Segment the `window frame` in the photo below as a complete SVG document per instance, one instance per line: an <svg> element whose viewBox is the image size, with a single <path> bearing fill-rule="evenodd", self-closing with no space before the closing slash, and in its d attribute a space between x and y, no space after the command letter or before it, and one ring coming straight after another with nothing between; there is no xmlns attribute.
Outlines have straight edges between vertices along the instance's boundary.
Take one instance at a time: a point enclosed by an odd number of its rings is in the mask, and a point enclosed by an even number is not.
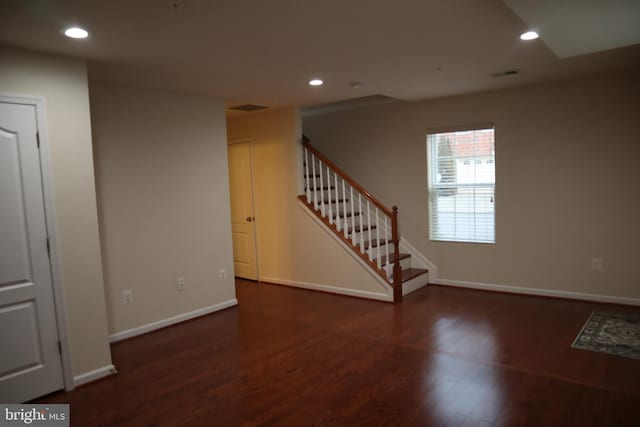
<svg viewBox="0 0 640 427"><path fill-rule="evenodd" d="M427 130L426 138L427 158L427 189L429 236L429 240L433 242L490 245L495 245L497 242L497 211L496 207L497 201L496 139L497 132L494 123L485 123L481 124L464 127L453 127ZM438 169L437 158L433 156L431 138L439 134L452 133L467 133L472 131L484 132L493 131L493 146L490 159L493 160L487 164L492 164L493 170L493 183L451 184L436 184L435 189L458 188L493 188L493 241L469 240L464 240L455 238L449 239L434 236L434 221L432 213L432 206L433 202L432 197L434 187L433 178L438 175L431 172ZM478 159L475 155L472 159L472 165L476 166L473 161ZM470 157L464 157L466 161Z"/></svg>

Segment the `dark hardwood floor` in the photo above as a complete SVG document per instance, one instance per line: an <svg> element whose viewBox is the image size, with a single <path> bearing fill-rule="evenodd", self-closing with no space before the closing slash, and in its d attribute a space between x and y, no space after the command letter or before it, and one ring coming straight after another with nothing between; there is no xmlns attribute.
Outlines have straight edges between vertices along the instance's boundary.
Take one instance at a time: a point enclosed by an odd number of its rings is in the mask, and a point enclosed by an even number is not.
<svg viewBox="0 0 640 427"><path fill-rule="evenodd" d="M70 403L72 426L229 426L252 425L299 426L640 426L640 361L569 347L593 309L633 311L637 309L588 303L429 286L406 297L403 304L397 305L237 280L239 306L116 344L111 348L118 375L79 388L70 393L60 392L41 398L38 403Z"/></svg>

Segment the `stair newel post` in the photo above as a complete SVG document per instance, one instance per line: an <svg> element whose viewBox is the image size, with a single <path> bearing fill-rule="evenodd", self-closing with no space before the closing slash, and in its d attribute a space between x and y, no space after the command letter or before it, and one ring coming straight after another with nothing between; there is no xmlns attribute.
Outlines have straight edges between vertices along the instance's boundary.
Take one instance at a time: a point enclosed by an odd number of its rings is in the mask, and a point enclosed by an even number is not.
<svg viewBox="0 0 640 427"><path fill-rule="evenodd" d="M385 253L386 257L385 272L388 279L391 279L392 277L390 269L391 261L389 257L389 241L385 246ZM388 217L385 213L384 220L384 238L388 240L389 238L389 232Z"/></svg>
<svg viewBox="0 0 640 427"><path fill-rule="evenodd" d="M327 187L328 203L329 219L329 223L333 225L333 215L332 204L330 178L330 170L328 165L326 166L327 178L327 183L328 183ZM337 196L337 188L336 190L336 198ZM321 191L325 191L322 189L321 187Z"/></svg>
<svg viewBox="0 0 640 427"><path fill-rule="evenodd" d="M311 203L311 191L310 187L309 168L308 149L305 147L302 149L304 150L305 162L305 167L306 189L306 195L307 203Z"/></svg>
<svg viewBox="0 0 640 427"><path fill-rule="evenodd" d="M361 253L364 253L364 225L363 227L364 216L362 208L362 199L361 194L362 193L358 192L359 210L358 212L360 213L359 217L360 229L360 240L359 244Z"/></svg>
<svg viewBox="0 0 640 427"><path fill-rule="evenodd" d="M337 203L336 204L336 219L335 223L337 228L337 231L340 231L341 227L341 212L339 204L339 197L338 193L339 189L338 182L338 176L337 172L334 171L335 193Z"/></svg>
<svg viewBox="0 0 640 427"><path fill-rule="evenodd" d="M312 166L313 182L313 194L314 206L314 210L318 210L318 204L317 189L316 174L316 170L315 163L316 165L315 155L312 154L311 157Z"/></svg>
<svg viewBox="0 0 640 427"><path fill-rule="evenodd" d="M372 250L372 243L371 224L371 220L370 203L368 198L366 207L367 211L368 236L369 248L369 253L368 255L369 259L373 261Z"/></svg>
<svg viewBox="0 0 640 427"><path fill-rule="evenodd" d="M394 252L393 256L394 260L393 275L393 295L394 303L398 303L402 301L402 273L400 263L400 259L398 223L398 207L393 205L391 218L392 224L391 223L392 233L392 239L394 246Z"/></svg>
<svg viewBox="0 0 640 427"><path fill-rule="evenodd" d="M320 192L320 203L321 213L324 218L326 215L326 211L324 198L323 189L323 165L321 161L319 164L320 185L319 189L316 190Z"/></svg>
<svg viewBox="0 0 640 427"><path fill-rule="evenodd" d="M352 216L351 217L351 226L352 230L351 239L353 245L356 245L356 231L354 209L353 187L354 186L350 186L350 200Z"/></svg>
<svg viewBox="0 0 640 427"><path fill-rule="evenodd" d="M376 253L377 265L378 269L381 269L381 242L380 237L379 216L380 210L376 207L375 215L376 219L376 238L377 244Z"/></svg>
<svg viewBox="0 0 640 427"><path fill-rule="evenodd" d="M345 238L348 238L348 218L346 214L347 208L347 202L345 186L345 181L343 178L342 183L343 211L345 212L343 229ZM339 206L339 202L338 200L338 204ZM352 215L353 217L353 213L352 211Z"/></svg>

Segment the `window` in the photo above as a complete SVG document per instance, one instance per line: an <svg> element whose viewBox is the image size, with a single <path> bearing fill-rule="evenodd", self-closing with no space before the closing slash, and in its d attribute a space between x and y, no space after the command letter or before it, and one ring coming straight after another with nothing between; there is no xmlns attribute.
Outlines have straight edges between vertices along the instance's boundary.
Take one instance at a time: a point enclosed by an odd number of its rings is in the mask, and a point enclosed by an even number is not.
<svg viewBox="0 0 640 427"><path fill-rule="evenodd" d="M441 241L495 243L495 149L493 128L468 131L427 134L429 185L430 240ZM472 160L468 167L457 167L462 164L467 164L468 159Z"/></svg>

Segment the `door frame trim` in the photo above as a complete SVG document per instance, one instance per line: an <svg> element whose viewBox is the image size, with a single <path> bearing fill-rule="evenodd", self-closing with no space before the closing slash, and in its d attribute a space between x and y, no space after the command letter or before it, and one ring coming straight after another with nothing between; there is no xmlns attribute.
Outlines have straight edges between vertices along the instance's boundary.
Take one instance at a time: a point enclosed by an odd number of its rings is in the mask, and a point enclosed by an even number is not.
<svg viewBox="0 0 640 427"><path fill-rule="evenodd" d="M250 163L251 173L252 201L253 212L256 217L261 218L256 202L255 168L255 164L254 147L255 143L252 138L237 138L235 139L231 139L227 141L227 146L242 143L248 143L250 148ZM259 261L260 257L259 250L259 235L258 231L259 225L255 220L253 223L254 229L254 240L256 263L256 272L257 282L260 282L260 265Z"/></svg>
<svg viewBox="0 0 640 427"><path fill-rule="evenodd" d="M36 124L40 142L39 156L43 191L46 229L50 243L50 265L52 284L54 307L56 318L58 338L61 342L61 365L64 387L68 392L75 387L72 368L68 324L61 277L57 239L56 235L54 202L48 136L48 129L46 117L46 98L39 96L0 94L0 102L33 106L36 113Z"/></svg>

